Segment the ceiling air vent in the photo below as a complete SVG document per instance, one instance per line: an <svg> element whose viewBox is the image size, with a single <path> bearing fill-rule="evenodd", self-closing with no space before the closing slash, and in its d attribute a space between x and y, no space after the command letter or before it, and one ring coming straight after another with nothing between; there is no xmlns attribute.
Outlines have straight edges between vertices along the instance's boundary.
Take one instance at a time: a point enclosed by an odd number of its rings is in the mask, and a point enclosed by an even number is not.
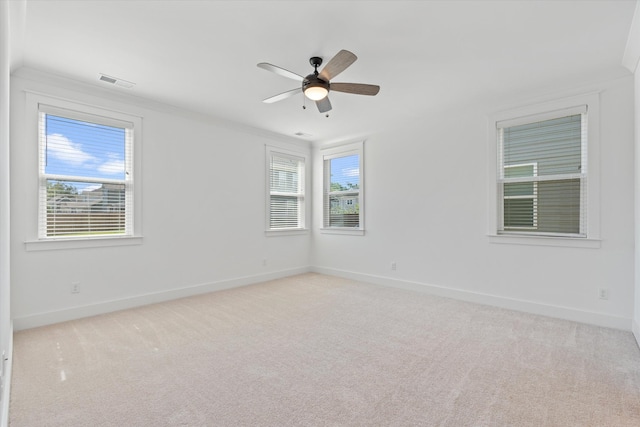
<svg viewBox="0 0 640 427"><path fill-rule="evenodd" d="M108 83L116 85L121 87L128 88L135 86L135 83L122 79L110 76L103 74L99 74L99 80Z"/></svg>

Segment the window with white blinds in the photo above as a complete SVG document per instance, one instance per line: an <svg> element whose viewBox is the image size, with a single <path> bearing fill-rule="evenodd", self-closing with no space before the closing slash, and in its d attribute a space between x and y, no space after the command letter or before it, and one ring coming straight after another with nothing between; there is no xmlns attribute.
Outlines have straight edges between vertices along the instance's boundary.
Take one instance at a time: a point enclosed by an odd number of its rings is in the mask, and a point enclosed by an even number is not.
<svg viewBox="0 0 640 427"><path fill-rule="evenodd" d="M326 150L323 153L323 173L324 177L323 200L323 223L324 229L363 230L363 189L362 168L363 156L362 143L357 143Z"/></svg>
<svg viewBox="0 0 640 427"><path fill-rule="evenodd" d="M299 230L305 228L305 173L306 161L304 156L282 152L267 147L268 178L267 229L271 231L286 230Z"/></svg>
<svg viewBox="0 0 640 427"><path fill-rule="evenodd" d="M587 186L588 180L587 147L587 105L530 117L497 122L498 147L497 196L498 204L498 234L533 234L545 236L574 237L587 237Z"/></svg>
<svg viewBox="0 0 640 427"><path fill-rule="evenodd" d="M114 236L133 236L133 147L134 123L116 118L91 114L40 104L39 111L39 239L65 238L69 239Z"/></svg>

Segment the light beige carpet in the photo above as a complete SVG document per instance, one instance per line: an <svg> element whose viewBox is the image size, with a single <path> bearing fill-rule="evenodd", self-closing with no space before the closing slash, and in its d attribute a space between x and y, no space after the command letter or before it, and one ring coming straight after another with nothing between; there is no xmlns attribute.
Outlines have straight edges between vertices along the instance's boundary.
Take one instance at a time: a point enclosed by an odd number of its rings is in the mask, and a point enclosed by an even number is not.
<svg viewBox="0 0 640 427"><path fill-rule="evenodd" d="M640 426L640 354L631 333L526 314L316 274L309 274L15 333L10 415L11 427L28 426Z"/></svg>

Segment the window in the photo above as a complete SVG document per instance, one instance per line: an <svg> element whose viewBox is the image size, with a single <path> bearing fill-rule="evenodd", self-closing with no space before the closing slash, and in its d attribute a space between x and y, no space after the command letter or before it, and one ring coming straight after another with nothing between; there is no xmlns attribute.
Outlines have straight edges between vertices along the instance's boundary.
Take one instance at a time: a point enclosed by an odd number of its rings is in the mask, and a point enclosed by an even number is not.
<svg viewBox="0 0 640 427"><path fill-rule="evenodd" d="M599 247L599 166L598 162L599 142L599 94L589 94L496 114L491 119L495 132L490 133L490 163L490 177L493 190L489 192L490 199L489 232L493 243L535 244L568 246Z"/></svg>
<svg viewBox="0 0 640 427"><path fill-rule="evenodd" d="M363 143L357 143L323 150L323 171L324 175L323 206L323 231L330 231L345 232L352 234L361 234L364 229L363 218L363 182L362 178Z"/></svg>
<svg viewBox="0 0 640 427"><path fill-rule="evenodd" d="M77 105L78 110L38 103L39 176L39 195L38 238L42 240L53 239L78 239L134 236L134 180L133 158L134 130L136 118L127 119L124 115Z"/></svg>
<svg viewBox="0 0 640 427"><path fill-rule="evenodd" d="M301 230L305 228L305 191L306 157L298 153L293 153L278 149L267 147L267 178L268 186L267 209L267 230L272 231Z"/></svg>
<svg viewBox="0 0 640 427"><path fill-rule="evenodd" d="M498 192L501 196L501 222L498 229L499 233L513 232L582 237L586 237L586 208L587 164L586 160L587 142L587 121L586 106L570 111L558 112L559 117L522 123L498 123L499 167Z"/></svg>

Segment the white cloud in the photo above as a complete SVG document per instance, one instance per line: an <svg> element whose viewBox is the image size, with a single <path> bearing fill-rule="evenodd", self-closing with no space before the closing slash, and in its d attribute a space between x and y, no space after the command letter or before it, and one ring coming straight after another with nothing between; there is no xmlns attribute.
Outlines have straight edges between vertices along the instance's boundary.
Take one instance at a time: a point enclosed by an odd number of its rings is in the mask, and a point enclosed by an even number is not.
<svg viewBox="0 0 640 427"><path fill-rule="evenodd" d="M98 167L98 171L102 173L111 175L120 174L124 171L124 161L120 159L116 159L114 158L102 164Z"/></svg>
<svg viewBox="0 0 640 427"><path fill-rule="evenodd" d="M83 151L81 144L75 143L63 135L59 134L47 135L47 147L48 153L55 158L64 162L75 166L79 166L91 161L95 161L95 157Z"/></svg>
<svg viewBox="0 0 640 427"><path fill-rule="evenodd" d="M117 153L107 153L107 158L101 157L97 157L83 150L82 144L75 143L62 134L51 134L47 136L47 146L48 154L54 158L63 162L70 166L86 169L94 169L104 175L115 175L124 173L124 162Z"/></svg>
<svg viewBox="0 0 640 427"><path fill-rule="evenodd" d="M343 168L342 171L343 176L348 176L350 177L359 176L359 168Z"/></svg>

